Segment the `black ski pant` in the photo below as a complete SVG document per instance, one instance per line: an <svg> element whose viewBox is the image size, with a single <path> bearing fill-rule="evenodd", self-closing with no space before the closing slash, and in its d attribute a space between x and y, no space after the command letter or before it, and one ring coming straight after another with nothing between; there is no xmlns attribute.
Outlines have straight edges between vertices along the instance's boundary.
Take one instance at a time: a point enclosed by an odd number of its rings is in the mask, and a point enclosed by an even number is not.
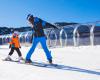
<svg viewBox="0 0 100 80"><path fill-rule="evenodd" d="M22 56L21 52L19 48L11 48L10 52L9 53L10 57L13 53L15 49L16 50L18 54L19 58L20 57Z"/></svg>

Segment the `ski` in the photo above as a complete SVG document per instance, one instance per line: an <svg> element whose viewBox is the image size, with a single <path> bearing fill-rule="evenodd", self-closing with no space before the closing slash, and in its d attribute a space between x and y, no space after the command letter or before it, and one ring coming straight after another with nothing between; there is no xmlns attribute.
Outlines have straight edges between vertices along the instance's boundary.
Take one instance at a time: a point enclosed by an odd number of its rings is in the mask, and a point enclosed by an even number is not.
<svg viewBox="0 0 100 80"><path fill-rule="evenodd" d="M8 60L2 59L3 61L14 62L18 63L19 64L32 65L32 66L45 67L49 68L52 67L57 67L59 65L57 64L52 64L40 62L36 62L34 61L31 63L25 63L25 60L21 61L15 60Z"/></svg>

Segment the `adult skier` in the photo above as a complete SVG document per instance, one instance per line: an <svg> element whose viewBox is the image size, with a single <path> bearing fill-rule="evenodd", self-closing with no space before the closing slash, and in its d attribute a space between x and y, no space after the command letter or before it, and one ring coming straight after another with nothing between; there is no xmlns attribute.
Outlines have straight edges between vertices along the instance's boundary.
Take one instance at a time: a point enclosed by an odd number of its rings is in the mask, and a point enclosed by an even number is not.
<svg viewBox="0 0 100 80"><path fill-rule="evenodd" d="M48 50L46 43L46 38L44 32L44 30L43 29L46 24L44 21L37 17L32 16L34 15L29 14L27 17L27 19L31 25L33 32L34 37L32 41L32 45L26 56L26 58L25 62L27 63L31 63L32 61L31 60L31 56L34 51L36 47L39 42L41 43L42 47L43 48L46 55L47 59L48 60L50 64L52 64L52 60L51 51Z"/></svg>

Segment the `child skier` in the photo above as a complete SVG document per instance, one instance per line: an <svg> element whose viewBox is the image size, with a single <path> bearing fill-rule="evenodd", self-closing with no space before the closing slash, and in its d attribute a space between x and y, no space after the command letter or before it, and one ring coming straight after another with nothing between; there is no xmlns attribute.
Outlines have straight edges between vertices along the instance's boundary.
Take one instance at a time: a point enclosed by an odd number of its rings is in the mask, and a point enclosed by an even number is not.
<svg viewBox="0 0 100 80"><path fill-rule="evenodd" d="M32 41L32 46L27 54L26 59L25 63L26 62L27 63L31 63L32 61L31 60L31 56L35 49L38 43L40 42L43 48L45 53L46 53L47 60L48 60L51 65L52 61L52 58L51 53L48 49L46 43L46 38L44 33L43 26L45 25L42 20L36 17L32 17L34 16L30 14L27 16L27 19L32 26L33 32L34 37Z"/></svg>
<svg viewBox="0 0 100 80"><path fill-rule="evenodd" d="M23 60L22 55L19 48L21 48L19 40L18 33L16 32L14 32L12 36L9 48L11 48L11 49L6 59L5 57L5 60L12 60L11 57L12 53L13 55L14 50L16 50L18 54L19 58L18 57L18 61Z"/></svg>

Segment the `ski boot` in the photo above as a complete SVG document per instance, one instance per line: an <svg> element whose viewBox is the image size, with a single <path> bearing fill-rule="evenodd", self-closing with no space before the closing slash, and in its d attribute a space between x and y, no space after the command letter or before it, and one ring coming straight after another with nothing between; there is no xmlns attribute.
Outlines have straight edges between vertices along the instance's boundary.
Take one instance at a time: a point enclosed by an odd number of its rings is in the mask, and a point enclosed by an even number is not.
<svg viewBox="0 0 100 80"><path fill-rule="evenodd" d="M49 64L53 64L52 61L52 59L50 59L49 62Z"/></svg>
<svg viewBox="0 0 100 80"><path fill-rule="evenodd" d="M12 61L11 57L9 56L8 56L3 60L8 61Z"/></svg>
<svg viewBox="0 0 100 80"><path fill-rule="evenodd" d="M23 62L24 60L24 58L23 57L19 57L18 60L18 62Z"/></svg>
<svg viewBox="0 0 100 80"><path fill-rule="evenodd" d="M32 60L31 59L27 59L26 58L25 63L32 63Z"/></svg>

